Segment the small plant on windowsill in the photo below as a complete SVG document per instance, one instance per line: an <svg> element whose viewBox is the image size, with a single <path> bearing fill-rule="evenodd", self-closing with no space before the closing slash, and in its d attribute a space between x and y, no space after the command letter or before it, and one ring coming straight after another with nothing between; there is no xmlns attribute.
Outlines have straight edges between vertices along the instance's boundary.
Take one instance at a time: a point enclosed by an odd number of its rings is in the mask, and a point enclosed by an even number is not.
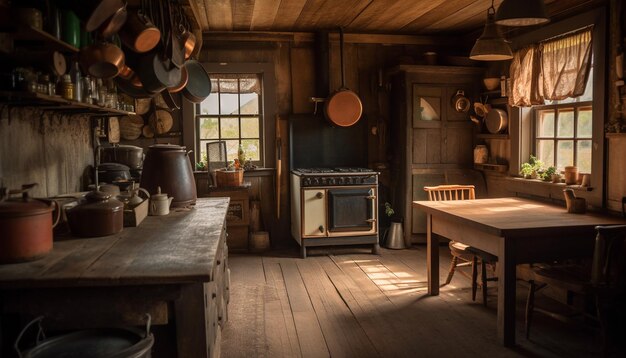
<svg viewBox="0 0 626 358"><path fill-rule="evenodd" d="M556 173L556 169L554 166L550 166L544 171L543 172L541 178L544 181L551 181L555 180L553 178Z"/></svg>
<svg viewBox="0 0 626 358"><path fill-rule="evenodd" d="M522 163L520 170L520 174L526 179L536 179L538 175L542 172L543 166L543 162L536 157L531 155L528 162Z"/></svg>

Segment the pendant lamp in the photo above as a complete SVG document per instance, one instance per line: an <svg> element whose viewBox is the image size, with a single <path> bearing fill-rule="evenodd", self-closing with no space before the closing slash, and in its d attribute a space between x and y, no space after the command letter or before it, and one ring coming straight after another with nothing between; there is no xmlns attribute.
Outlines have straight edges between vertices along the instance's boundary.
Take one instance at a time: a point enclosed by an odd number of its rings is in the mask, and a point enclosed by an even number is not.
<svg viewBox="0 0 626 358"><path fill-rule="evenodd" d="M472 49L469 58L474 60L487 61L495 61L508 60L513 58L512 52L510 47L500 32L498 25L494 22L495 14L495 10L492 0L492 4L488 11L488 17L482 34L478 39Z"/></svg>
<svg viewBox="0 0 626 358"><path fill-rule="evenodd" d="M543 0L504 0L499 7L496 13L495 21L498 25L511 26L529 26L547 23L550 21L546 11L545 5Z"/></svg>

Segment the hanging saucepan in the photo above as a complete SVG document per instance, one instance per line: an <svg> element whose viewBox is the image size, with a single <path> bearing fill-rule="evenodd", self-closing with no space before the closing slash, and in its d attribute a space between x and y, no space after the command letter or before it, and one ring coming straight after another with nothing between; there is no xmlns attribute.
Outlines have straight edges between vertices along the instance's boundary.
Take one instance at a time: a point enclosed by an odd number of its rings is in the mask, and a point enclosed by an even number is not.
<svg viewBox="0 0 626 358"><path fill-rule="evenodd" d="M137 53L145 53L155 48L161 39L161 32L141 9L130 13L126 23L120 32L120 38L125 45Z"/></svg>
<svg viewBox="0 0 626 358"><path fill-rule="evenodd" d="M80 54L80 62L83 69L89 74L97 78L109 78L117 76L124 67L125 62L125 58L124 54L120 48L113 44L105 42L99 42L81 49Z"/></svg>
<svg viewBox="0 0 626 358"><path fill-rule="evenodd" d="M120 30L127 20L128 12L127 14L126 3L124 6L120 8L99 27L99 31L101 35L105 38L109 38L114 35Z"/></svg>
<svg viewBox="0 0 626 358"><path fill-rule="evenodd" d="M189 75L185 65L184 64L181 68L181 77L180 82L176 85L172 87L168 87L167 91L170 93L175 93L179 92L186 86L189 79Z"/></svg>
<svg viewBox="0 0 626 358"><path fill-rule="evenodd" d="M158 93L166 88L175 86L179 84L182 76L181 69L171 65L171 60L164 57L158 49L141 56L139 69L137 72L145 90L152 93Z"/></svg>
<svg viewBox="0 0 626 358"><path fill-rule="evenodd" d="M172 93L167 90L163 90L160 94L163 101L166 105L171 111L176 110L181 108L182 104L180 95Z"/></svg>
<svg viewBox="0 0 626 358"><path fill-rule="evenodd" d="M184 57L186 60L190 58L193 52L196 45L196 38L194 34L188 30L183 28L181 30L181 38L183 43L184 49Z"/></svg>
<svg viewBox="0 0 626 358"><path fill-rule="evenodd" d="M186 86L182 91L183 95L190 101L194 103L199 103L205 100L211 94L211 81L209 75L201 64L194 60L189 60L185 63L185 67L187 70L189 79Z"/></svg>
<svg viewBox="0 0 626 358"><path fill-rule="evenodd" d="M463 90L457 90L456 94L452 97L451 102L452 105L454 109L458 112L467 112L470 108L471 104L470 100L466 97Z"/></svg>
<svg viewBox="0 0 626 358"><path fill-rule="evenodd" d="M501 109L496 108L492 108L488 113L485 119L485 124L487 129L490 133L495 134L503 132L507 128L508 124L508 116L506 111Z"/></svg>
<svg viewBox="0 0 626 358"><path fill-rule="evenodd" d="M345 87L344 61L343 56L343 29L340 28L340 49L341 71L341 87L331 95L325 102L325 114L327 119L333 124L342 127L346 127L354 125L361 117L363 108L360 98L356 93Z"/></svg>
<svg viewBox="0 0 626 358"><path fill-rule="evenodd" d="M82 0L80 1L75 1L73 8L83 20L85 23L85 29L88 33L96 30L118 11L126 6L124 0Z"/></svg>
<svg viewBox="0 0 626 358"><path fill-rule="evenodd" d="M133 84L133 80L137 78L137 75L129 80L123 79L118 76L114 78L116 84L118 89L124 93L134 98L149 98L153 97L156 93L151 93L146 91L140 86Z"/></svg>

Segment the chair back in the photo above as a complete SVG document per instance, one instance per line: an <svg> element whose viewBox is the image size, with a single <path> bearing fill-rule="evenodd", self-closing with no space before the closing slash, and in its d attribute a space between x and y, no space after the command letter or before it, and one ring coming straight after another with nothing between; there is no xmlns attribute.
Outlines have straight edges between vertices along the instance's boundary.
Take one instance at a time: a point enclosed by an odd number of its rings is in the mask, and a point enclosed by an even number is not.
<svg viewBox="0 0 626 358"><path fill-rule="evenodd" d="M626 289L626 256L624 242L626 238L626 225L616 225L614 226L598 226L595 228L597 233L595 241L594 255L592 261L592 274L591 281L592 285L597 286L609 287L613 289Z"/></svg>
<svg viewBox="0 0 626 358"><path fill-rule="evenodd" d="M471 200L475 199L475 185L440 185L438 186L425 186L424 189L427 193L430 201L440 201L463 200Z"/></svg>

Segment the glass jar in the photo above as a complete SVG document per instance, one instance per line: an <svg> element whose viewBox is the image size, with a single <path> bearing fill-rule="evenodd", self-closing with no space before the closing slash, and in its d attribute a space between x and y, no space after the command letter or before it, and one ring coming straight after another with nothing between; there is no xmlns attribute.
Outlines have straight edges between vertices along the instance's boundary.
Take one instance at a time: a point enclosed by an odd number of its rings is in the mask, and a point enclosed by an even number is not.
<svg viewBox="0 0 626 358"><path fill-rule="evenodd" d="M73 100L74 98L74 85L72 82L71 77L69 74L65 74L62 78L62 90L61 94L63 98L69 100Z"/></svg>

